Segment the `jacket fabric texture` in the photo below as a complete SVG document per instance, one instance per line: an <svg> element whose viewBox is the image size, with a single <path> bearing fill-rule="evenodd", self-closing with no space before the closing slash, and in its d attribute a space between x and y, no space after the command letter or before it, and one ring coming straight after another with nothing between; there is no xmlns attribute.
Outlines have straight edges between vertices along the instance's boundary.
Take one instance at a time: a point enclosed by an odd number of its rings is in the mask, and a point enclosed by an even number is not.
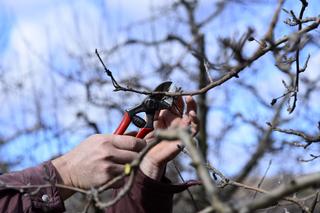
<svg viewBox="0 0 320 213"><path fill-rule="evenodd" d="M57 181L57 173L50 160L36 167L29 168L22 171L9 173L0 175L0 212L11 212L18 213L22 212L31 213L46 212L59 213L65 211L64 203L55 184ZM161 181L154 180L145 175L139 170L136 176L131 190L120 200L114 205L108 209L105 210L106 213L168 213L172 212L172 205L173 195L176 193L182 192L190 186L199 184L199 181L189 181L183 184L173 185L168 178L163 177ZM22 189L24 185L29 187L28 188ZM118 191L119 190L114 190L114 196ZM29 188L31 185L36 187L32 188Z"/></svg>

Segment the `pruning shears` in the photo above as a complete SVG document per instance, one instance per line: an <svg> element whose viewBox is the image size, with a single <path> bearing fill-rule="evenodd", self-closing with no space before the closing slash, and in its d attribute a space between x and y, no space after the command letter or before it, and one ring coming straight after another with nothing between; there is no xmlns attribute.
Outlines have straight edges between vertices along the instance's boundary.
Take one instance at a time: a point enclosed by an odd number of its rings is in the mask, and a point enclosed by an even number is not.
<svg viewBox="0 0 320 213"><path fill-rule="evenodd" d="M132 122L136 127L140 128L136 136L135 137L139 138L143 138L150 132L154 130L154 125L153 127L155 113L163 109L170 109L174 104L175 98L171 96L167 96L162 94L151 94L145 98L142 102L136 106L125 111L123 118L118 127L113 134L119 135L123 135L130 124ZM166 81L158 85L154 90L156 92L160 91L165 92L175 92L179 89L170 81ZM145 120L136 114L139 113L146 113Z"/></svg>

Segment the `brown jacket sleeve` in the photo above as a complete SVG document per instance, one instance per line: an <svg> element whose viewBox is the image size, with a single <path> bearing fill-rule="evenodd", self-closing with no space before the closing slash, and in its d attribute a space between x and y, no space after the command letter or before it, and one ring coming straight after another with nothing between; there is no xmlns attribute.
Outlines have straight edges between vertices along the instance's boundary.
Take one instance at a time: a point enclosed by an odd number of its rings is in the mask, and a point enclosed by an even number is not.
<svg viewBox="0 0 320 213"><path fill-rule="evenodd" d="M52 183L56 183L56 172L51 162L46 162L37 167L27 169L20 172L16 172L0 175L0 208L1 212L13 212L17 213L24 212L30 213L45 212L51 212L58 213L65 211L63 201L59 195L57 188L53 185L39 190L27 189L22 192L14 188L15 186L38 185L48 184L49 180ZM173 195L184 190L190 186L198 184L200 183L196 181L190 181L184 184L174 185L171 184L170 180L164 177L161 182L153 180L145 175L140 171L138 171L131 189L128 194L123 197L120 201L110 208L105 211L108 213L168 213L172 212L172 203Z"/></svg>
<svg viewBox="0 0 320 213"><path fill-rule="evenodd" d="M176 185L172 185L170 180L164 177L161 182L154 180L143 174L143 172L139 170L136 176L132 187L128 194L126 195L113 206L106 210L106 213L168 213L172 212L172 205L173 195L182 191L193 185L197 185L200 184L199 181L189 181L183 184ZM114 190L114 197L118 191L119 190Z"/></svg>
<svg viewBox="0 0 320 213"><path fill-rule="evenodd" d="M62 212L65 210L63 202L58 192L57 188L53 186L42 188L38 190L32 189L27 189L20 191L14 188L15 187L30 185L42 185L50 183L48 182L55 183L57 182L55 169L52 164L48 161L36 167L31 168L18 172L14 172L0 175L0 206L1 212L13 212L17 213L24 212L30 213L37 212Z"/></svg>

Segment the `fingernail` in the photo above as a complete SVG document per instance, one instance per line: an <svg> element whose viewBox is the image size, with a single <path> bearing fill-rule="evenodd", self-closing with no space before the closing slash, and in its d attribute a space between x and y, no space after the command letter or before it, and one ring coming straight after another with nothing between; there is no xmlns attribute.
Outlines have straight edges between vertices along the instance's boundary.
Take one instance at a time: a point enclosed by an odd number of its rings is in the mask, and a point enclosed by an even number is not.
<svg viewBox="0 0 320 213"><path fill-rule="evenodd" d="M192 111L189 111L189 115L192 116L196 116L196 112L194 110L190 110Z"/></svg>
<svg viewBox="0 0 320 213"><path fill-rule="evenodd" d="M186 101L191 101L193 99L192 96L188 95L187 97L186 95Z"/></svg>

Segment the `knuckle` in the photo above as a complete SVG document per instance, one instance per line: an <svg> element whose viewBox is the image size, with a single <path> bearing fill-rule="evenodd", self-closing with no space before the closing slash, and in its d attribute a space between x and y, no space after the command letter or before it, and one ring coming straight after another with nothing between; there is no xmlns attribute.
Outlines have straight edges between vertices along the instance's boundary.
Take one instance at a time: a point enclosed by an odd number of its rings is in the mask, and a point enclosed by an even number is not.
<svg viewBox="0 0 320 213"><path fill-rule="evenodd" d="M114 152L115 151L111 148L107 149L105 149L104 152L104 157L106 160L113 161L115 157Z"/></svg>
<svg viewBox="0 0 320 213"><path fill-rule="evenodd" d="M113 167L111 163L107 163L104 168L104 171L108 174L109 174L113 171Z"/></svg>
<svg viewBox="0 0 320 213"><path fill-rule="evenodd" d="M105 174L113 176L117 175L121 173L121 171L119 171L115 165L111 163L110 163L106 164L106 165L104 169Z"/></svg>
<svg viewBox="0 0 320 213"><path fill-rule="evenodd" d="M133 140L130 141L130 149L133 150L137 150L139 147L139 145L137 141L133 139Z"/></svg>
<svg viewBox="0 0 320 213"><path fill-rule="evenodd" d="M142 150L146 145L146 141L141 139L137 139L134 141L133 150L138 151Z"/></svg>
<svg viewBox="0 0 320 213"><path fill-rule="evenodd" d="M136 150L138 148L138 144L136 138L132 137L127 137L126 144L127 142L127 149L132 150Z"/></svg>

